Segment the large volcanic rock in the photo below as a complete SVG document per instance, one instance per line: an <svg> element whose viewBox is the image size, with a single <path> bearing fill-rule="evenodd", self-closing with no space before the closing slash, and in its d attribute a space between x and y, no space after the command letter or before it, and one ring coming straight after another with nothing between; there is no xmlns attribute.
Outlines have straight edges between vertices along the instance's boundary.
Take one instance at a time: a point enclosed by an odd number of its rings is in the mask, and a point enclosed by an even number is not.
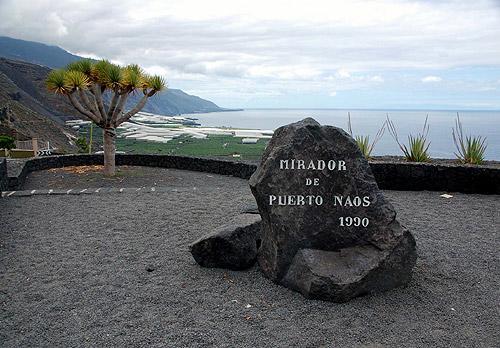
<svg viewBox="0 0 500 348"><path fill-rule="evenodd" d="M342 302L359 295L385 290L407 283L416 260L415 242L411 234L397 222L395 210L379 190L367 161L361 153L355 141L344 131L336 127L324 126L309 118L302 121L279 128L274 134L263 156L261 164L250 180L250 187L256 199L262 219L262 240L258 258L259 265L266 276L274 281L299 291L307 297Z"/></svg>
<svg viewBox="0 0 500 348"><path fill-rule="evenodd" d="M189 248L196 262L203 267L216 268L225 268L233 270L242 270L250 267L255 263L257 256L257 251L260 241L261 220L259 214L242 214L235 217L230 221L191 244Z"/></svg>

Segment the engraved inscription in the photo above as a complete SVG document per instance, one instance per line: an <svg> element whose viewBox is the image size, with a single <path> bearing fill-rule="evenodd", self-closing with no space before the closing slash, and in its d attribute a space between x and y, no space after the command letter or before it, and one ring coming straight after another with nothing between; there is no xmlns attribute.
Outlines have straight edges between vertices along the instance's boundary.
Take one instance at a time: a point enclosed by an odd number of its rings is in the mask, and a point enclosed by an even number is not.
<svg viewBox="0 0 500 348"><path fill-rule="evenodd" d="M321 172L322 171L347 171L346 160L312 160L308 161L299 159L285 159L279 161L279 170L293 170ZM319 195L312 195L293 194L289 195L269 195L269 206L322 206L325 201L323 197ZM370 196L364 196L336 195L331 198L334 207L350 208L369 207L371 203ZM368 227L370 222L367 217L351 216L343 216L339 218L339 227ZM305 186L320 186L320 178L316 177L307 177L304 182Z"/></svg>

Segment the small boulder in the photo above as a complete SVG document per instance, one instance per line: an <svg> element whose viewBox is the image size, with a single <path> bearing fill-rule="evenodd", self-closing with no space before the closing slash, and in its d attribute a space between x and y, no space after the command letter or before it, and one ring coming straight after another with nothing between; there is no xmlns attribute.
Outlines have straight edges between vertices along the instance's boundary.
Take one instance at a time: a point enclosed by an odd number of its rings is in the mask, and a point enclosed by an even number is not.
<svg viewBox="0 0 500 348"><path fill-rule="evenodd" d="M261 220L259 215L253 214L240 214L227 224L221 226L211 233L199 239L190 246L190 250L196 262L203 267L216 268L224 268L234 270L240 270L249 268L255 263L257 256L257 250L260 243L260 232Z"/></svg>

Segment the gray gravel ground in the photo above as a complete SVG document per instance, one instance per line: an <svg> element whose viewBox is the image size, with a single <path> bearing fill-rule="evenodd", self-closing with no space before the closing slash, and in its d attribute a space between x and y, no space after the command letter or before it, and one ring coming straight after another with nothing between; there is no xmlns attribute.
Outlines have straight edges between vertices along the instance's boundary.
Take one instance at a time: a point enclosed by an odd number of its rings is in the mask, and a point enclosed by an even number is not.
<svg viewBox="0 0 500 348"><path fill-rule="evenodd" d="M0 199L0 299L1 305L0 346L7 347L287 347L498 347L500 270L499 254L500 196L455 194L451 199L440 198L438 192L385 192L398 211L400 221L413 230L419 249L419 257L412 282L407 287L341 304L306 300L299 294L274 284L262 276L256 267L244 272L200 268L194 261L187 249L188 244L254 202L246 181L229 177L171 170L176 191L169 192L17 197Z"/></svg>
<svg viewBox="0 0 500 348"><path fill-rule="evenodd" d="M29 173L23 186L23 190L42 189L54 189L114 187L116 188L127 187L155 186L184 187L189 186L191 180L201 180L195 184L203 184L206 180L225 184L220 178L214 179L217 175L209 174L205 173L192 179L190 175L186 175L190 172L173 169L136 166L117 166L117 173L115 177L107 177L102 174L102 166L91 166L89 167L76 167L56 168L49 170L41 171L37 171ZM75 173L75 169L79 171Z"/></svg>

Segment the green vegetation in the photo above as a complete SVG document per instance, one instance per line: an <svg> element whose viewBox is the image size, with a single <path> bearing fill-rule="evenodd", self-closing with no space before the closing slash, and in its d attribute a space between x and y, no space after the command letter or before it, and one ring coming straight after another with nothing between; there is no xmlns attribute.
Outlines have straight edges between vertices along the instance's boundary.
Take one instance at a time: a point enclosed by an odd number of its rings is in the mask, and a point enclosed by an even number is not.
<svg viewBox="0 0 500 348"><path fill-rule="evenodd" d="M122 138L118 138L116 142L118 151L123 151L128 153L147 154L165 154L195 156L220 157L239 155L241 159L258 159L262 155L267 143L268 139L261 139L255 144L242 144L241 139L228 135L210 135L204 139L198 139L183 135L166 143L157 143L140 140Z"/></svg>
<svg viewBox="0 0 500 348"><path fill-rule="evenodd" d="M453 139L458 152L455 154L459 160L463 163L474 164L482 164L484 160L484 156L487 146L486 142L486 138L479 136L468 136L464 137L462 125L459 114L457 112L457 118L455 121L455 126L452 130Z"/></svg>
<svg viewBox="0 0 500 348"><path fill-rule="evenodd" d="M415 136L409 135L409 150L405 151L405 157L408 161L417 162L429 162L431 159L428 153L428 150L430 143L428 143L426 137L421 134Z"/></svg>
<svg viewBox="0 0 500 348"><path fill-rule="evenodd" d="M81 153L89 153L89 144L86 139L85 137L81 136L75 142L78 148L78 152Z"/></svg>
<svg viewBox="0 0 500 348"><path fill-rule="evenodd" d="M386 121L378 131L372 143L370 143L370 137L368 136L358 135L354 137L355 140L362 153L366 159L370 159L374 148L376 144L382 137L385 131ZM348 112L348 129L351 136L353 136L351 121L350 112Z"/></svg>
<svg viewBox="0 0 500 348"><path fill-rule="evenodd" d="M116 150L133 154L162 154L181 155L203 157L230 157L233 159L260 159L269 139L259 139L256 144L241 144L242 138L231 136L233 135L209 135L204 139L200 139L194 138L188 135L182 135L165 143L160 143L136 139L119 137L119 131L116 141ZM99 151L99 145L103 140L102 136L103 132L101 128L94 128L93 133L93 143L92 147L93 151ZM79 131L80 137L87 139L90 131L90 126L82 126Z"/></svg>
<svg viewBox="0 0 500 348"><path fill-rule="evenodd" d="M5 149L10 150L14 148L15 148L15 140L13 137L5 135L0 135L0 149Z"/></svg>
<svg viewBox="0 0 500 348"><path fill-rule="evenodd" d="M356 137L355 135L355 140L362 153L366 159L370 159L371 158L371 154L373 150L373 145L372 147L369 141L370 141L369 136L367 136L357 135Z"/></svg>
<svg viewBox="0 0 500 348"><path fill-rule="evenodd" d="M388 128L390 133L397 143L404 155L407 161L416 162L429 162L431 158L428 153L428 151L430 144L427 139L428 134L429 130L428 119L428 114L426 117L423 128L421 133L420 133L415 136L411 134L408 137L408 146L400 142L398 138L397 130L393 122L390 120L387 114L387 122Z"/></svg>
<svg viewBox="0 0 500 348"><path fill-rule="evenodd" d="M9 157L12 158L30 158L34 157L34 152L31 150L17 150L17 149L9 152Z"/></svg>

